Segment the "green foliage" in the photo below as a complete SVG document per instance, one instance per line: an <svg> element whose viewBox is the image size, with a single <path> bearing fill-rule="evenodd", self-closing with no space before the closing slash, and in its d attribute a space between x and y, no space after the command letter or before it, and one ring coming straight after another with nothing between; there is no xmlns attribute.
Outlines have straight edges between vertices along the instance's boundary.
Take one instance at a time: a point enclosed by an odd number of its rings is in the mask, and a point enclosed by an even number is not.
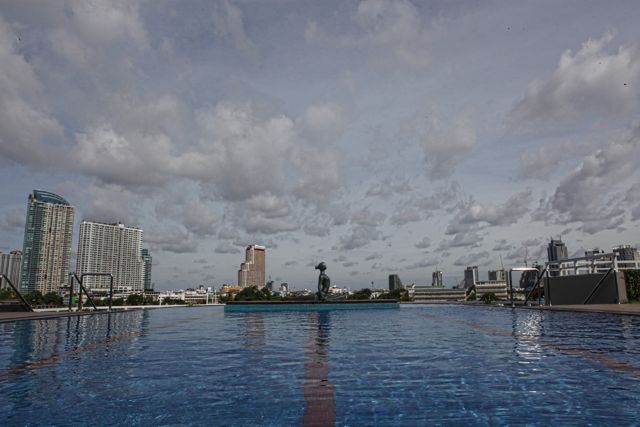
<svg viewBox="0 0 640 427"><path fill-rule="evenodd" d="M54 292L49 292L42 297L43 303L47 305L62 306L63 304L63 299L58 293Z"/></svg>
<svg viewBox="0 0 640 427"><path fill-rule="evenodd" d="M498 297L493 293L491 292L489 292L482 295L481 300L483 302L486 304L490 304L495 301L498 301Z"/></svg>
<svg viewBox="0 0 640 427"><path fill-rule="evenodd" d="M144 296L140 294L130 294L129 296L128 294L126 301L126 305L143 305L144 303Z"/></svg>
<svg viewBox="0 0 640 427"><path fill-rule="evenodd" d="M24 296L25 300L31 305L39 305L43 304L43 296L41 292L39 291L34 291L30 292Z"/></svg>
<svg viewBox="0 0 640 427"><path fill-rule="evenodd" d="M6 289L0 289L0 301L10 299L14 299L17 297L13 289L9 288L4 288Z"/></svg>
<svg viewBox="0 0 640 427"><path fill-rule="evenodd" d="M268 289L264 288L261 291L257 286L253 286L242 289L235 297L234 301L258 301L271 300L272 296Z"/></svg>
<svg viewBox="0 0 640 427"><path fill-rule="evenodd" d="M372 294L372 290L368 288L365 288L360 290L353 293L350 297L350 299L370 299Z"/></svg>
<svg viewBox="0 0 640 427"><path fill-rule="evenodd" d="M124 298L117 298L112 300L112 306L120 306L124 305L125 301ZM108 301L107 299L107 303L108 305Z"/></svg>
<svg viewBox="0 0 640 427"><path fill-rule="evenodd" d="M378 299L394 299L402 301L412 301L411 296L410 298L408 290L404 289L395 289L395 290L384 293L379 296Z"/></svg>
<svg viewBox="0 0 640 427"><path fill-rule="evenodd" d="M626 285L627 295L629 301L640 301L640 270L624 270L624 276Z"/></svg>

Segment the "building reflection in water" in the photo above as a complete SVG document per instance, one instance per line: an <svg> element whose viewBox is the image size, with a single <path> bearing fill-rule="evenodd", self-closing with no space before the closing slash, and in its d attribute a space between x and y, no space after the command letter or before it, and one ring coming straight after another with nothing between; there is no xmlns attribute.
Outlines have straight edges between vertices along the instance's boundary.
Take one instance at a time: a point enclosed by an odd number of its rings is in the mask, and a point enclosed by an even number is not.
<svg viewBox="0 0 640 427"><path fill-rule="evenodd" d="M304 385L304 398L306 402L306 406L302 421L303 426L315 426L334 425L336 417L335 410L335 393L334 388L329 381L329 363L328 359L330 330L330 313L325 311L309 313L310 334L305 346Z"/></svg>

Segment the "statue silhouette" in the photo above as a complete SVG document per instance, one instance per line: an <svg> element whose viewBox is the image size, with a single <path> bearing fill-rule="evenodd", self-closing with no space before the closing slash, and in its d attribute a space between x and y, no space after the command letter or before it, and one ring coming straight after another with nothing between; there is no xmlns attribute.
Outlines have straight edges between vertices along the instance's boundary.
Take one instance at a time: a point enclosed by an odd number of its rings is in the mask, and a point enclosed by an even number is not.
<svg viewBox="0 0 640 427"><path fill-rule="evenodd" d="M330 277L324 272L327 268L324 262L321 262L314 268L321 271L318 278L318 290L317 294L318 299L322 301L325 300L330 288Z"/></svg>

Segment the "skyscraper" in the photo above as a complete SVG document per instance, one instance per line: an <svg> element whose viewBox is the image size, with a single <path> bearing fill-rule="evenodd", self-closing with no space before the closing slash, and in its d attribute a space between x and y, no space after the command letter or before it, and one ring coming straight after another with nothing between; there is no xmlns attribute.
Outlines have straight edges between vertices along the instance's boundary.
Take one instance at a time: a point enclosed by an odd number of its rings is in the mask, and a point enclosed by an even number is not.
<svg viewBox="0 0 640 427"><path fill-rule="evenodd" d="M551 238L547 248L548 256L548 260L550 264L549 272L550 276L558 276L562 275L560 270L556 261L564 260L568 258L568 250L566 246L561 239L555 239Z"/></svg>
<svg viewBox="0 0 640 427"><path fill-rule="evenodd" d="M398 275L396 274L392 274L388 276L389 287L389 291L399 290L403 289L403 286L401 281Z"/></svg>
<svg viewBox="0 0 640 427"><path fill-rule="evenodd" d="M443 272L438 270L439 271L434 271L432 274L432 286L437 287L443 287Z"/></svg>
<svg viewBox="0 0 640 427"><path fill-rule="evenodd" d="M123 223L109 224L87 221L81 221L76 270L78 275L85 273L110 273L114 279L114 289L121 292L143 292L143 261L141 249L143 232L140 228L126 227ZM109 277L94 277L88 276L83 279L84 287L94 291L105 290L109 289Z"/></svg>
<svg viewBox="0 0 640 427"><path fill-rule="evenodd" d="M464 283L465 288L468 288L476 284L479 280L478 266L469 266L465 268L464 277Z"/></svg>
<svg viewBox="0 0 640 427"><path fill-rule="evenodd" d="M238 286L243 287L255 286L261 289L265 286L265 255L266 249L264 246L254 245L250 245L246 248L245 257L245 262L242 263L238 272Z"/></svg>
<svg viewBox="0 0 640 427"><path fill-rule="evenodd" d="M19 287L20 285L20 275L22 256L22 252L18 250L14 250L8 254L0 253L0 274L3 274L8 277L11 282L14 286ZM4 282L0 285L7 287L8 285Z"/></svg>
<svg viewBox="0 0 640 427"><path fill-rule="evenodd" d="M497 281L506 282L507 280L507 273L504 269L501 269L497 270L489 270L488 273L488 280L491 281Z"/></svg>
<svg viewBox="0 0 640 427"><path fill-rule="evenodd" d="M141 250L141 255L143 263L143 286L145 291L149 291L153 290L153 285L151 281L152 261L152 257L149 253L149 250L145 248Z"/></svg>
<svg viewBox="0 0 640 427"><path fill-rule="evenodd" d="M67 283L68 277L74 218L74 208L64 199L56 194L39 190L33 190L29 196L25 228L20 288L22 292L39 291L43 293L57 292L59 287Z"/></svg>

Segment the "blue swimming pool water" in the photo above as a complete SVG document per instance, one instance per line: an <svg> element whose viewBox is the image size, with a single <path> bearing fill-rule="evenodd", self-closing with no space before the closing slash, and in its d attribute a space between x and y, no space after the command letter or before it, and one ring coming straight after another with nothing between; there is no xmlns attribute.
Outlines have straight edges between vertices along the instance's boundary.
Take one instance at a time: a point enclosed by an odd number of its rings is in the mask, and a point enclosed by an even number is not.
<svg viewBox="0 0 640 427"><path fill-rule="evenodd" d="M318 312L224 313L220 307L165 309L27 322L0 323L0 425L313 425L319 423L356 426L367 425L629 425L638 423L640 408L640 318L586 313L544 312L468 306L413 306L392 310L367 310Z"/></svg>

